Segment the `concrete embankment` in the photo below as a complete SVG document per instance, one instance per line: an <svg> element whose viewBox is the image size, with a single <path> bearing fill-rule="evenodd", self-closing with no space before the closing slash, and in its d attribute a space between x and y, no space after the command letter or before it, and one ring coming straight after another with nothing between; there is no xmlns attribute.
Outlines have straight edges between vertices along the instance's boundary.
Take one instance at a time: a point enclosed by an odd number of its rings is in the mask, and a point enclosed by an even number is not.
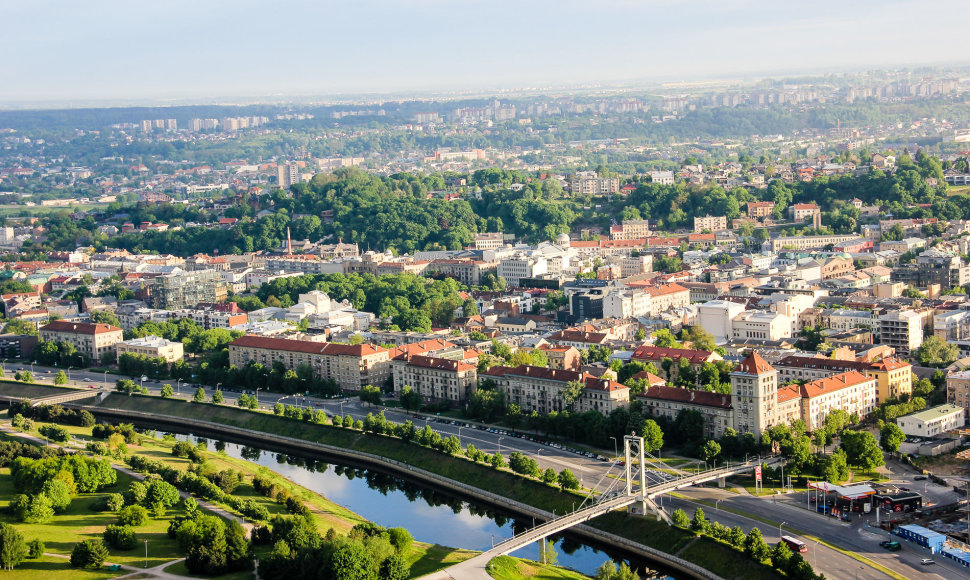
<svg viewBox="0 0 970 580"><path fill-rule="evenodd" d="M329 458L341 463L392 473L430 486L524 518L532 518L544 522L555 518L551 513L479 488L455 481L396 460L369 453L354 451L335 446L257 431L208 421L96 406L66 405L88 410L97 417L108 421L133 423L156 429L167 429L220 439L282 453ZM659 562L692 578L720 580L719 576L692 563L653 548L587 525L577 525L569 530L570 533L588 540L618 548L640 558Z"/></svg>

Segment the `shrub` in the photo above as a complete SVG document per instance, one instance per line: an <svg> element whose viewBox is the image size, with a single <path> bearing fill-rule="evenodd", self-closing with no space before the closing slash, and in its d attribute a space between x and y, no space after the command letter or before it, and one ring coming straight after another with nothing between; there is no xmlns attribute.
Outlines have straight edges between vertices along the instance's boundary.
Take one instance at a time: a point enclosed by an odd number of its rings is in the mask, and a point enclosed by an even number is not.
<svg viewBox="0 0 970 580"><path fill-rule="evenodd" d="M109 554L102 540L98 539L90 539L76 544L72 550L70 561L71 567L90 568L97 568L101 566L107 558Z"/></svg>
<svg viewBox="0 0 970 580"><path fill-rule="evenodd" d="M149 519L148 510L140 505L131 505L121 509L118 513L118 522L123 525L136 527L141 526L147 523Z"/></svg>
<svg viewBox="0 0 970 580"><path fill-rule="evenodd" d="M70 433L63 427L56 425L44 425L39 428L39 433L46 438L54 442L61 443L65 443L71 439Z"/></svg>
<svg viewBox="0 0 970 580"><path fill-rule="evenodd" d="M137 542L134 531L130 526L108 525L103 534L103 538L105 543L114 548L121 550L130 550L136 548Z"/></svg>
<svg viewBox="0 0 970 580"><path fill-rule="evenodd" d="M28 543L28 557L32 559L40 558L44 553L46 548L44 543L39 539L34 539Z"/></svg>

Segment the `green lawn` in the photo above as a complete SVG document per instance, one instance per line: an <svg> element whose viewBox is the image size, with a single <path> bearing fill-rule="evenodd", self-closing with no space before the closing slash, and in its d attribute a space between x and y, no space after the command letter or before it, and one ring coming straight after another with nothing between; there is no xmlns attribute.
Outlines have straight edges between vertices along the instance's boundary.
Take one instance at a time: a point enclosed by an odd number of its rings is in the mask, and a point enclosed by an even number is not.
<svg viewBox="0 0 970 580"><path fill-rule="evenodd" d="M488 574L497 580L516 580L525 579L548 580L586 580L587 576L568 569L540 564L529 560L517 559L506 556L500 556L488 562Z"/></svg>
<svg viewBox="0 0 970 580"><path fill-rule="evenodd" d="M52 574L67 575L79 580L98 580L116 577L130 572L124 571L112 572L104 568L97 570L84 570L71 568L67 559L49 556L45 556L35 560L25 560L12 571L2 571L2 577L6 580L47 580Z"/></svg>
<svg viewBox="0 0 970 580"><path fill-rule="evenodd" d="M57 515L49 524L27 524L18 522L14 517L6 512L6 508L16 494L9 468L1 468L0 473L0 521L15 525L27 540L40 539L45 543L46 551L51 553L69 555L75 543L86 539L99 538L107 525L117 523L116 513L91 511L91 505L108 493L122 493L132 481L129 476L119 473L117 483L103 492L77 495L65 512ZM148 540L149 568L179 557L176 542L167 536L168 518L182 514L180 508L169 509L166 519L151 519L147 525L135 529L140 547L130 551L111 550L110 562L144 567L144 540Z"/></svg>

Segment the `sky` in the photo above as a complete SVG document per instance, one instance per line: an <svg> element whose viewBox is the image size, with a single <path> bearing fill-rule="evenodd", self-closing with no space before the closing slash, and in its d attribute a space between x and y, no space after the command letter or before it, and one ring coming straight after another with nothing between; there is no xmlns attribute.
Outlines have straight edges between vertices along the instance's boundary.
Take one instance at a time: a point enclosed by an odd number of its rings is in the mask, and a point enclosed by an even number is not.
<svg viewBox="0 0 970 580"><path fill-rule="evenodd" d="M776 77L804 73L966 62L965 47L957 41L965 35L966 0L905 1L899 0L812 1L718 0L405 0L0 0L0 104L41 105L48 102L198 99L259 96L282 98L363 93L417 92L574 86L593 83L656 82L770 75Z"/></svg>

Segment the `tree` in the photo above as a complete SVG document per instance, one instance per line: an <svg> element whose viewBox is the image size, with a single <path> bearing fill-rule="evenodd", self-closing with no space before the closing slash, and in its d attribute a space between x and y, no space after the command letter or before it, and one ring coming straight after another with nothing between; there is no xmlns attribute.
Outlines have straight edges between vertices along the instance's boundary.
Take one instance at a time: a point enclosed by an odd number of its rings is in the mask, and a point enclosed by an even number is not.
<svg viewBox="0 0 970 580"><path fill-rule="evenodd" d="M401 405L405 410L419 410L423 402L423 398L420 393L414 390L409 386L405 385L403 388L399 397Z"/></svg>
<svg viewBox="0 0 970 580"><path fill-rule="evenodd" d="M663 433L659 425L652 419L647 419L644 423L642 429L642 435L644 439L645 451L651 453L660 450L663 446L664 442L663 437Z"/></svg>
<svg viewBox="0 0 970 580"><path fill-rule="evenodd" d="M120 550L130 550L136 548L137 542L134 530L130 526L108 525L103 534L103 539L105 543L113 548Z"/></svg>
<svg viewBox="0 0 970 580"><path fill-rule="evenodd" d="M362 403L369 403L372 405L377 406L381 404L382 400L381 390L379 388L372 385L365 385L360 389L359 396Z"/></svg>
<svg viewBox="0 0 970 580"><path fill-rule="evenodd" d="M29 554L29 550L21 533L14 526L4 523L0 523L0 568L7 570L11 570L22 562Z"/></svg>
<svg viewBox="0 0 970 580"><path fill-rule="evenodd" d="M854 431L848 430L843 432L840 447L845 450L848 463L862 467L865 471L869 471L885 463L883 454L875 437L867 431Z"/></svg>
<svg viewBox="0 0 970 580"><path fill-rule="evenodd" d="M60 443L64 443L71 440L71 435L69 431L63 427L58 425L42 425L38 431L44 437L54 442Z"/></svg>
<svg viewBox="0 0 970 580"><path fill-rule="evenodd" d="M679 508L673 512L671 517L674 525L681 528L686 529L690 526L690 519L686 514L683 509Z"/></svg>
<svg viewBox="0 0 970 580"><path fill-rule="evenodd" d="M205 402L206 397L204 387L198 387L195 392L193 399L194 402L202 403Z"/></svg>
<svg viewBox="0 0 970 580"><path fill-rule="evenodd" d="M959 348L954 344L949 343L934 334L925 338L922 344L917 351L917 357L921 364L925 366L944 366L949 364L956 360L959 356Z"/></svg>
<svg viewBox="0 0 970 580"><path fill-rule="evenodd" d="M46 547L43 541L39 539L34 539L27 543L28 549L28 558L32 559L36 559L42 557L45 551Z"/></svg>
<svg viewBox="0 0 970 580"><path fill-rule="evenodd" d="M18 371L15 375L15 380L26 383L30 383L33 382L33 376L31 371Z"/></svg>
<svg viewBox="0 0 970 580"><path fill-rule="evenodd" d="M705 513L701 507L696 508L693 516L690 522L690 529L696 532L703 533L707 531L710 525L706 518Z"/></svg>
<svg viewBox="0 0 970 580"><path fill-rule="evenodd" d="M66 373L63 370L59 370L56 374L53 380L55 385L63 385L67 384L68 380Z"/></svg>
<svg viewBox="0 0 970 580"><path fill-rule="evenodd" d="M396 554L387 557L381 564L379 574L379 580L407 580L410 576L410 567L404 558Z"/></svg>
<svg viewBox="0 0 970 580"><path fill-rule="evenodd" d="M542 472L542 481L547 484L551 484L555 483L557 479L557 474L552 468L548 468Z"/></svg>
<svg viewBox="0 0 970 580"><path fill-rule="evenodd" d="M578 489L580 484L579 480L576 477L568 468L561 470L557 477L557 480L560 486L561 490L565 491L568 490Z"/></svg>
<svg viewBox="0 0 970 580"><path fill-rule="evenodd" d="M889 453L894 453L898 452L900 445L905 439L905 433L894 423L890 422L886 422L880 430L880 447L885 451Z"/></svg>
<svg viewBox="0 0 970 580"><path fill-rule="evenodd" d="M574 380L567 382L566 386L560 390L559 395L567 408L571 408L575 402L582 394L583 389L585 389L585 382L578 380Z"/></svg>
<svg viewBox="0 0 970 580"><path fill-rule="evenodd" d="M759 528L755 527L748 534L744 542L744 551L746 555L759 562L764 561L767 557L770 549L764 540Z"/></svg>
<svg viewBox="0 0 970 580"><path fill-rule="evenodd" d="M70 557L70 566L78 568L99 568L105 561L109 555L108 551L101 539L90 539L75 544Z"/></svg>
<svg viewBox="0 0 970 580"><path fill-rule="evenodd" d="M70 506L71 500L71 490L66 482L60 479L50 479L44 483L41 493L49 499L53 510L58 513L64 511Z"/></svg>
<svg viewBox="0 0 970 580"><path fill-rule="evenodd" d="M716 440L708 440L702 445L701 452L702 458L709 463L715 460L721 454L721 446Z"/></svg>
<svg viewBox="0 0 970 580"><path fill-rule="evenodd" d="M171 384L164 384L160 392L160 396L163 398L170 398L174 397L174 390Z"/></svg>
<svg viewBox="0 0 970 580"><path fill-rule="evenodd" d="M118 520L121 525L125 525L137 527L145 524L148 522L149 518L148 510L140 505L131 505L120 510L118 514Z"/></svg>
<svg viewBox="0 0 970 580"><path fill-rule="evenodd" d="M221 390L217 389L213 394L212 398L212 402L215 404L221 404L224 400L223 394L222 394Z"/></svg>
<svg viewBox="0 0 970 580"><path fill-rule="evenodd" d="M368 580L372 579L373 560L363 544L357 541L349 541L335 549L330 559L331 577L343 580Z"/></svg>

